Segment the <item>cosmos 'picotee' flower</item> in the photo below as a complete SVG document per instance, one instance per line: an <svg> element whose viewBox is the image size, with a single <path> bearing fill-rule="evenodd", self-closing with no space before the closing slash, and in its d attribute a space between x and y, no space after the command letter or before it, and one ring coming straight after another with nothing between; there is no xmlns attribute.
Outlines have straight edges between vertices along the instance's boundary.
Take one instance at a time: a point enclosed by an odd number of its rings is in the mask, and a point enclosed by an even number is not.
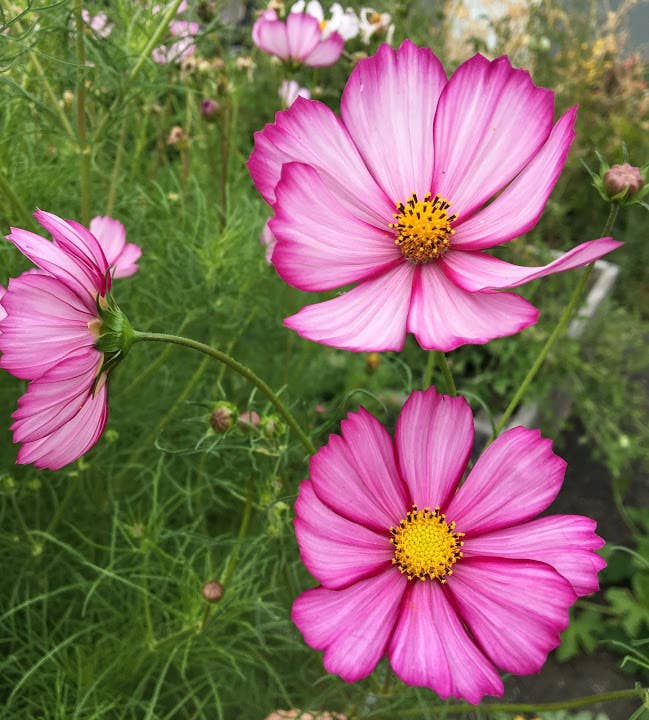
<svg viewBox="0 0 649 720"><path fill-rule="evenodd" d="M327 345L358 351L401 350L407 332L413 332L422 347L446 351L468 343L484 343L497 337L513 334L536 322L539 311L517 294L500 292L537 278L590 263L620 245L609 237L583 243L545 267L518 267L482 251L522 235L535 225L562 169L574 134L575 107L569 110L554 124L554 93L533 84L528 73L514 68L505 56L491 62L479 54L462 64L449 80L435 54L406 40L397 51L384 44L374 57L359 61L346 84L341 103L341 119L321 102L299 98L255 136L255 148L247 164L257 188L276 213L269 226L277 241L272 260L279 274L287 283L306 291L328 291L356 283L356 287L331 300L306 307L284 322L304 337Z"/></svg>
<svg viewBox="0 0 649 720"><path fill-rule="evenodd" d="M517 427L502 434L485 450L458 489L474 443L472 413L464 398L440 395L432 388L410 395L398 419L394 441L375 417L362 408L342 422L341 436L335 435L310 460L310 478L301 483L296 507L295 529L303 563L321 585L302 593L293 604L292 618L311 647L324 651L324 668L351 683L367 676L386 653L395 672L406 684L429 687L443 698L458 697L477 704L484 694L501 695L504 687L497 669L516 674L537 673L568 623L568 609L578 597L598 590L597 574L606 562L593 551L603 545L590 518L573 515L551 515L533 519L551 504L562 485L566 464L536 430Z"/></svg>
<svg viewBox="0 0 649 720"><path fill-rule="evenodd" d="M345 40L336 32L331 33L326 39L322 38L320 24L317 19L308 13L294 12L289 13L285 22L281 21L274 10L268 9L255 22L252 29L252 38L255 45L265 52L278 57L283 60L315 67L322 67L334 64L340 58Z"/></svg>
<svg viewBox="0 0 649 720"><path fill-rule="evenodd" d="M39 210L35 214L36 219L52 236L53 242L26 230L12 228L8 239L39 267L10 280L1 301L5 316L0 319L0 366L15 376L29 381L26 393L19 400L12 427L14 442L22 444L16 461L21 464L31 463L42 468L57 469L77 459L93 446L103 431L107 416L107 375L128 347L130 327L109 294L111 283L111 261L115 261L118 276L135 273L139 248L131 244L124 246L123 235L110 218L98 218L100 229L108 240L106 254L95 236L79 223Z"/></svg>

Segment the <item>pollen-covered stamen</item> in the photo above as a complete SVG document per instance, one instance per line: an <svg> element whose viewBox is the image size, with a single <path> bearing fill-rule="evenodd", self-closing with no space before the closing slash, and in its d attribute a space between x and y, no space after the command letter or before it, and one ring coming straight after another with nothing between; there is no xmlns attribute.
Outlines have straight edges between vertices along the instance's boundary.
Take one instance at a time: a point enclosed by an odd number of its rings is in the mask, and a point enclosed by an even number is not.
<svg viewBox="0 0 649 720"><path fill-rule="evenodd" d="M437 195L433 198L428 192L422 202L414 192L406 203L397 203L398 212L393 215L397 221L388 225L399 233L394 243L399 246L404 257L419 264L436 260L449 248L450 238L454 231L450 224L457 219L457 215L448 215L447 211L450 207L450 203Z"/></svg>
<svg viewBox="0 0 649 720"><path fill-rule="evenodd" d="M458 559L462 557L463 533L455 531L455 522L447 523L438 506L432 511L426 507L421 511L414 504L411 511L407 513L406 518L401 520L398 526L390 528L391 536L390 541L395 547L392 564L398 566L401 573L407 574L409 580L416 578L422 580L437 579L442 583L446 583L446 577L452 574L452 568Z"/></svg>

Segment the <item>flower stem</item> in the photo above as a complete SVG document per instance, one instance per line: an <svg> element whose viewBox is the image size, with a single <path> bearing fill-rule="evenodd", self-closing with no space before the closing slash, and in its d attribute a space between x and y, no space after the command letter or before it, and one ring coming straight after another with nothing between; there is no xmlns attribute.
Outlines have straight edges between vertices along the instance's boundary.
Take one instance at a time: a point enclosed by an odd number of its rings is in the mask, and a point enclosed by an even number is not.
<svg viewBox="0 0 649 720"><path fill-rule="evenodd" d="M506 425L509 419L518 406L543 364L550 351L558 339L565 331L572 317L594 267L594 263L590 263L582 275L561 315L557 324L545 343L508 405L487 444L488 445L496 438ZM613 227L619 206L614 202L610 208L610 212L600 237L608 236Z"/></svg>
<svg viewBox="0 0 649 720"><path fill-rule="evenodd" d="M227 354L200 342L187 338L170 334L142 332L134 331L134 342L142 341L165 342L179 345L199 351L228 366L250 382L262 392L273 404L295 433L305 448L310 454L314 454L316 450L310 439L303 431L295 418L275 392L260 378L250 369Z"/></svg>
<svg viewBox="0 0 649 720"><path fill-rule="evenodd" d="M485 703L479 706L472 705L467 703L457 704L446 704L427 707L427 711L442 714L455 714L475 712L478 708L489 712L522 713L537 714L545 712L574 709L602 703L635 698L644 700L649 690L638 687L630 689L612 691L561 701L533 704ZM410 711L401 711L402 716L415 715L420 715L420 710Z"/></svg>
<svg viewBox="0 0 649 720"><path fill-rule="evenodd" d="M428 389L431 385L433 372L437 359L438 353L429 351L427 355L427 361L423 377L422 385L424 390Z"/></svg>
<svg viewBox="0 0 649 720"><path fill-rule="evenodd" d="M448 394L454 397L457 393L456 386L444 352L438 352L437 354L439 358L440 365Z"/></svg>
<svg viewBox="0 0 649 720"><path fill-rule="evenodd" d="M85 103L85 55L84 22L82 16L82 0L75 0L76 45L77 59L77 91L76 95L77 123L77 134L80 156L81 223L86 226L90 223L90 166L91 162L90 149L87 138Z"/></svg>

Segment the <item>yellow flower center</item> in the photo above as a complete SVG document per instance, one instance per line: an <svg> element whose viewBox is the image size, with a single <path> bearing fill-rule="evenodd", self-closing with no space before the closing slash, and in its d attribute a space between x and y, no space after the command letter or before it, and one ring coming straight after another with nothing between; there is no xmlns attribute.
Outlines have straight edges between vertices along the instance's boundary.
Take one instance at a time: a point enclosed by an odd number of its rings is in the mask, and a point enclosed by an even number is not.
<svg viewBox="0 0 649 720"><path fill-rule="evenodd" d="M424 263L436 260L447 250L450 244L450 236L455 232L450 225L458 216L446 214L451 203L437 195L431 200L431 194L427 193L422 202L414 192L406 203L397 203L398 212L393 215L397 221L388 225L399 233L395 240L395 244L399 246L404 257L416 263Z"/></svg>
<svg viewBox="0 0 649 720"><path fill-rule="evenodd" d="M452 567L462 555L461 548L463 544L461 540L465 533L455 532L455 522L447 523L438 506L432 511L426 507L421 511L415 504L398 526L390 528L391 536L390 541L395 547L392 564L398 566L401 573L407 574L409 581L416 577L423 581L427 578L437 579L444 584L447 576L452 574Z"/></svg>

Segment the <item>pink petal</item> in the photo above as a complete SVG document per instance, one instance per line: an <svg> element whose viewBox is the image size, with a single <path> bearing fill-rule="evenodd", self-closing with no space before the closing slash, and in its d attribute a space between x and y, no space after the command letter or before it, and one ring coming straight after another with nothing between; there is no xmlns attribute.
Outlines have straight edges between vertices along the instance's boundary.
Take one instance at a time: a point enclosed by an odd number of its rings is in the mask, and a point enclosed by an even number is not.
<svg viewBox="0 0 649 720"><path fill-rule="evenodd" d="M104 429L108 412L105 384L94 397L88 393L85 403L74 417L49 435L39 440L23 444L18 454L17 464L33 464L40 468L58 469L76 460L84 454L96 443Z"/></svg>
<svg viewBox="0 0 649 720"><path fill-rule="evenodd" d="M319 500L310 481L306 480L301 483L298 498L295 507L296 517L294 521L296 535L302 560L308 571L327 589L339 589L389 568L394 552L388 531L378 534L337 514Z"/></svg>
<svg viewBox="0 0 649 720"><path fill-rule="evenodd" d="M270 21L274 21L278 20L277 14L274 10L270 9L265 9L262 13L258 19L254 22L252 29L252 38L255 45L259 46L259 32L261 27L266 23Z"/></svg>
<svg viewBox="0 0 649 720"><path fill-rule="evenodd" d="M394 237L387 228L383 231L358 219L346 210L329 191L313 166L290 163L283 166L281 179L276 189L275 217L269 221L271 231L279 241L274 250L272 261L280 276L288 283L303 290L316 291L333 289L380 273L402 261L402 254L394 242Z"/></svg>
<svg viewBox="0 0 649 720"><path fill-rule="evenodd" d="M451 251L446 253L440 262L446 275L457 285L465 290L472 292L514 287L544 276L569 270L589 264L624 244L609 238L600 239L584 242L545 266L539 267L525 267L512 264L482 252L471 252Z"/></svg>
<svg viewBox="0 0 649 720"><path fill-rule="evenodd" d="M405 339L406 324L412 284L413 268L409 263L404 262L394 268L375 278L367 280L340 296L327 301L307 306L294 315L285 319L284 324L305 338L323 344L354 351L373 351L402 350Z"/></svg>
<svg viewBox="0 0 649 720"><path fill-rule="evenodd" d="M55 365L40 378L29 383L27 391L18 401L18 408L12 415L15 421L11 427L15 443L29 442L38 440L52 433L76 415L86 401L102 362L102 354L92 348L88 348L83 351L67 358Z"/></svg>
<svg viewBox="0 0 649 720"><path fill-rule="evenodd" d="M388 432L375 417L361 407L357 413L350 413L341 424L341 436L331 434L328 441L310 460L310 477L317 496L326 505L344 518L376 531L389 540L391 527L396 526L410 508L405 487L396 466L392 440Z"/></svg>
<svg viewBox="0 0 649 720"><path fill-rule="evenodd" d="M555 498L561 487L567 463L552 451L552 441L541 437L540 431L517 427L500 435L482 454L464 482L450 502L446 510L447 517L457 522L458 529L472 537L478 534L520 523L533 517L547 508Z"/></svg>
<svg viewBox="0 0 649 720"><path fill-rule="evenodd" d="M482 344L498 337L514 334L535 323L538 318L538 310L520 296L510 293L492 292L468 293L449 280L437 264L431 263L417 267L408 319L408 331L414 333L420 345L425 349L449 351L465 344Z"/></svg>
<svg viewBox="0 0 649 720"><path fill-rule="evenodd" d="M491 663L476 646L467 633L446 595L444 587L436 581L415 581L409 583L401 608L400 616L389 646L390 663L401 680L408 685L431 688L443 699L453 697L477 704L485 694L500 696L504 690L501 678Z"/></svg>
<svg viewBox="0 0 649 720"><path fill-rule="evenodd" d="M109 265L114 265L116 259L125 247L126 239L126 233L124 225L119 221L108 216L96 216L90 222L89 229L100 245L103 251Z"/></svg>
<svg viewBox="0 0 649 720"><path fill-rule="evenodd" d="M1 301L3 297L6 292L6 290L1 284L0 287L0 321L2 321L7 315L6 311L5 311L3 306L1 303Z"/></svg>
<svg viewBox="0 0 649 720"><path fill-rule="evenodd" d="M538 672L544 663L549 652L560 644L560 633L569 625L568 608L576 601L576 596L567 580L548 565L532 561L477 558L471 559L465 558L456 564L453 575L447 585L458 613L485 654L501 669L520 675Z"/></svg>
<svg viewBox="0 0 649 720"><path fill-rule="evenodd" d="M263 15L253 24L252 37L254 42L261 50L269 54L277 56L283 59L289 59L289 48L286 24L278 20L274 20L267 16Z"/></svg>
<svg viewBox="0 0 649 720"><path fill-rule="evenodd" d="M315 18L310 15L301 13L289 13L286 19L286 31L290 58L299 62L303 61L314 49L320 43L321 33L319 23Z"/></svg>
<svg viewBox="0 0 649 720"><path fill-rule="evenodd" d="M273 124L267 124L262 131L255 133L255 147L248 161L247 165L255 185L266 201L272 205L275 201L275 188L280 179L282 165L289 162L301 162L311 166L316 170L331 193L355 216L384 230L392 219L394 205L378 186L368 171L360 155L343 124L327 106L319 102L298 97L289 109L277 113Z"/></svg>
<svg viewBox="0 0 649 720"><path fill-rule="evenodd" d="M476 250L494 246L512 239L530 230L537 222L563 168L574 134L574 126L577 108L573 107L564 114L554 126L547 140L525 168L495 200L477 213L465 220L461 215L454 225L455 233L452 240L453 247L464 250Z"/></svg>
<svg viewBox="0 0 649 720"><path fill-rule="evenodd" d="M546 140L552 127L554 98L551 91L534 86L527 72L513 68L505 56L491 62L477 54L459 67L449 81L440 97L434 125L435 162L431 190L451 202L452 211L459 214L460 219L467 218L522 170Z"/></svg>
<svg viewBox="0 0 649 720"><path fill-rule="evenodd" d="M325 39L320 41L316 46L303 60L304 64L313 67L324 67L329 66L337 62L341 55L344 47L344 39L336 32L334 32Z"/></svg>
<svg viewBox="0 0 649 720"><path fill-rule="evenodd" d="M404 405L397 423L395 437L400 469L409 488L412 501L419 508L440 506L444 508L450 494L454 492L466 467L473 445L474 430L472 412L467 402L461 397L452 397L440 394L432 387L424 392L413 392Z"/></svg>
<svg viewBox="0 0 649 720"><path fill-rule="evenodd" d="M127 243L122 251L115 260L113 266L113 277L118 279L131 276L139 270L139 266L135 263L142 256L142 251L140 247L132 243Z"/></svg>
<svg viewBox="0 0 649 720"><path fill-rule="evenodd" d="M406 39L396 52L388 44L383 44L375 55L357 63L349 78L341 100L341 114L344 122L370 171L393 202L406 201L414 191L422 198L430 190L433 165L433 124L438 98L446 82L446 76L440 62L429 49L418 47Z"/></svg>
<svg viewBox="0 0 649 720"><path fill-rule="evenodd" d="M593 551L603 546L604 542L595 532L596 522L587 517L572 515L554 515L536 519L524 524L501 529L474 537L467 538L463 550L465 557L489 556L516 559L536 560L550 565L570 583L578 596L589 594L599 589L597 574L606 564L605 560Z"/></svg>
<svg viewBox="0 0 649 720"><path fill-rule="evenodd" d="M324 665L328 672L338 674L347 682L355 682L370 674L384 653L398 615L400 602L407 582L407 578L391 567L384 573L358 582L343 590L332 590L317 588L306 591L294 601L291 618L303 635L306 643L316 650L325 650Z"/></svg>

